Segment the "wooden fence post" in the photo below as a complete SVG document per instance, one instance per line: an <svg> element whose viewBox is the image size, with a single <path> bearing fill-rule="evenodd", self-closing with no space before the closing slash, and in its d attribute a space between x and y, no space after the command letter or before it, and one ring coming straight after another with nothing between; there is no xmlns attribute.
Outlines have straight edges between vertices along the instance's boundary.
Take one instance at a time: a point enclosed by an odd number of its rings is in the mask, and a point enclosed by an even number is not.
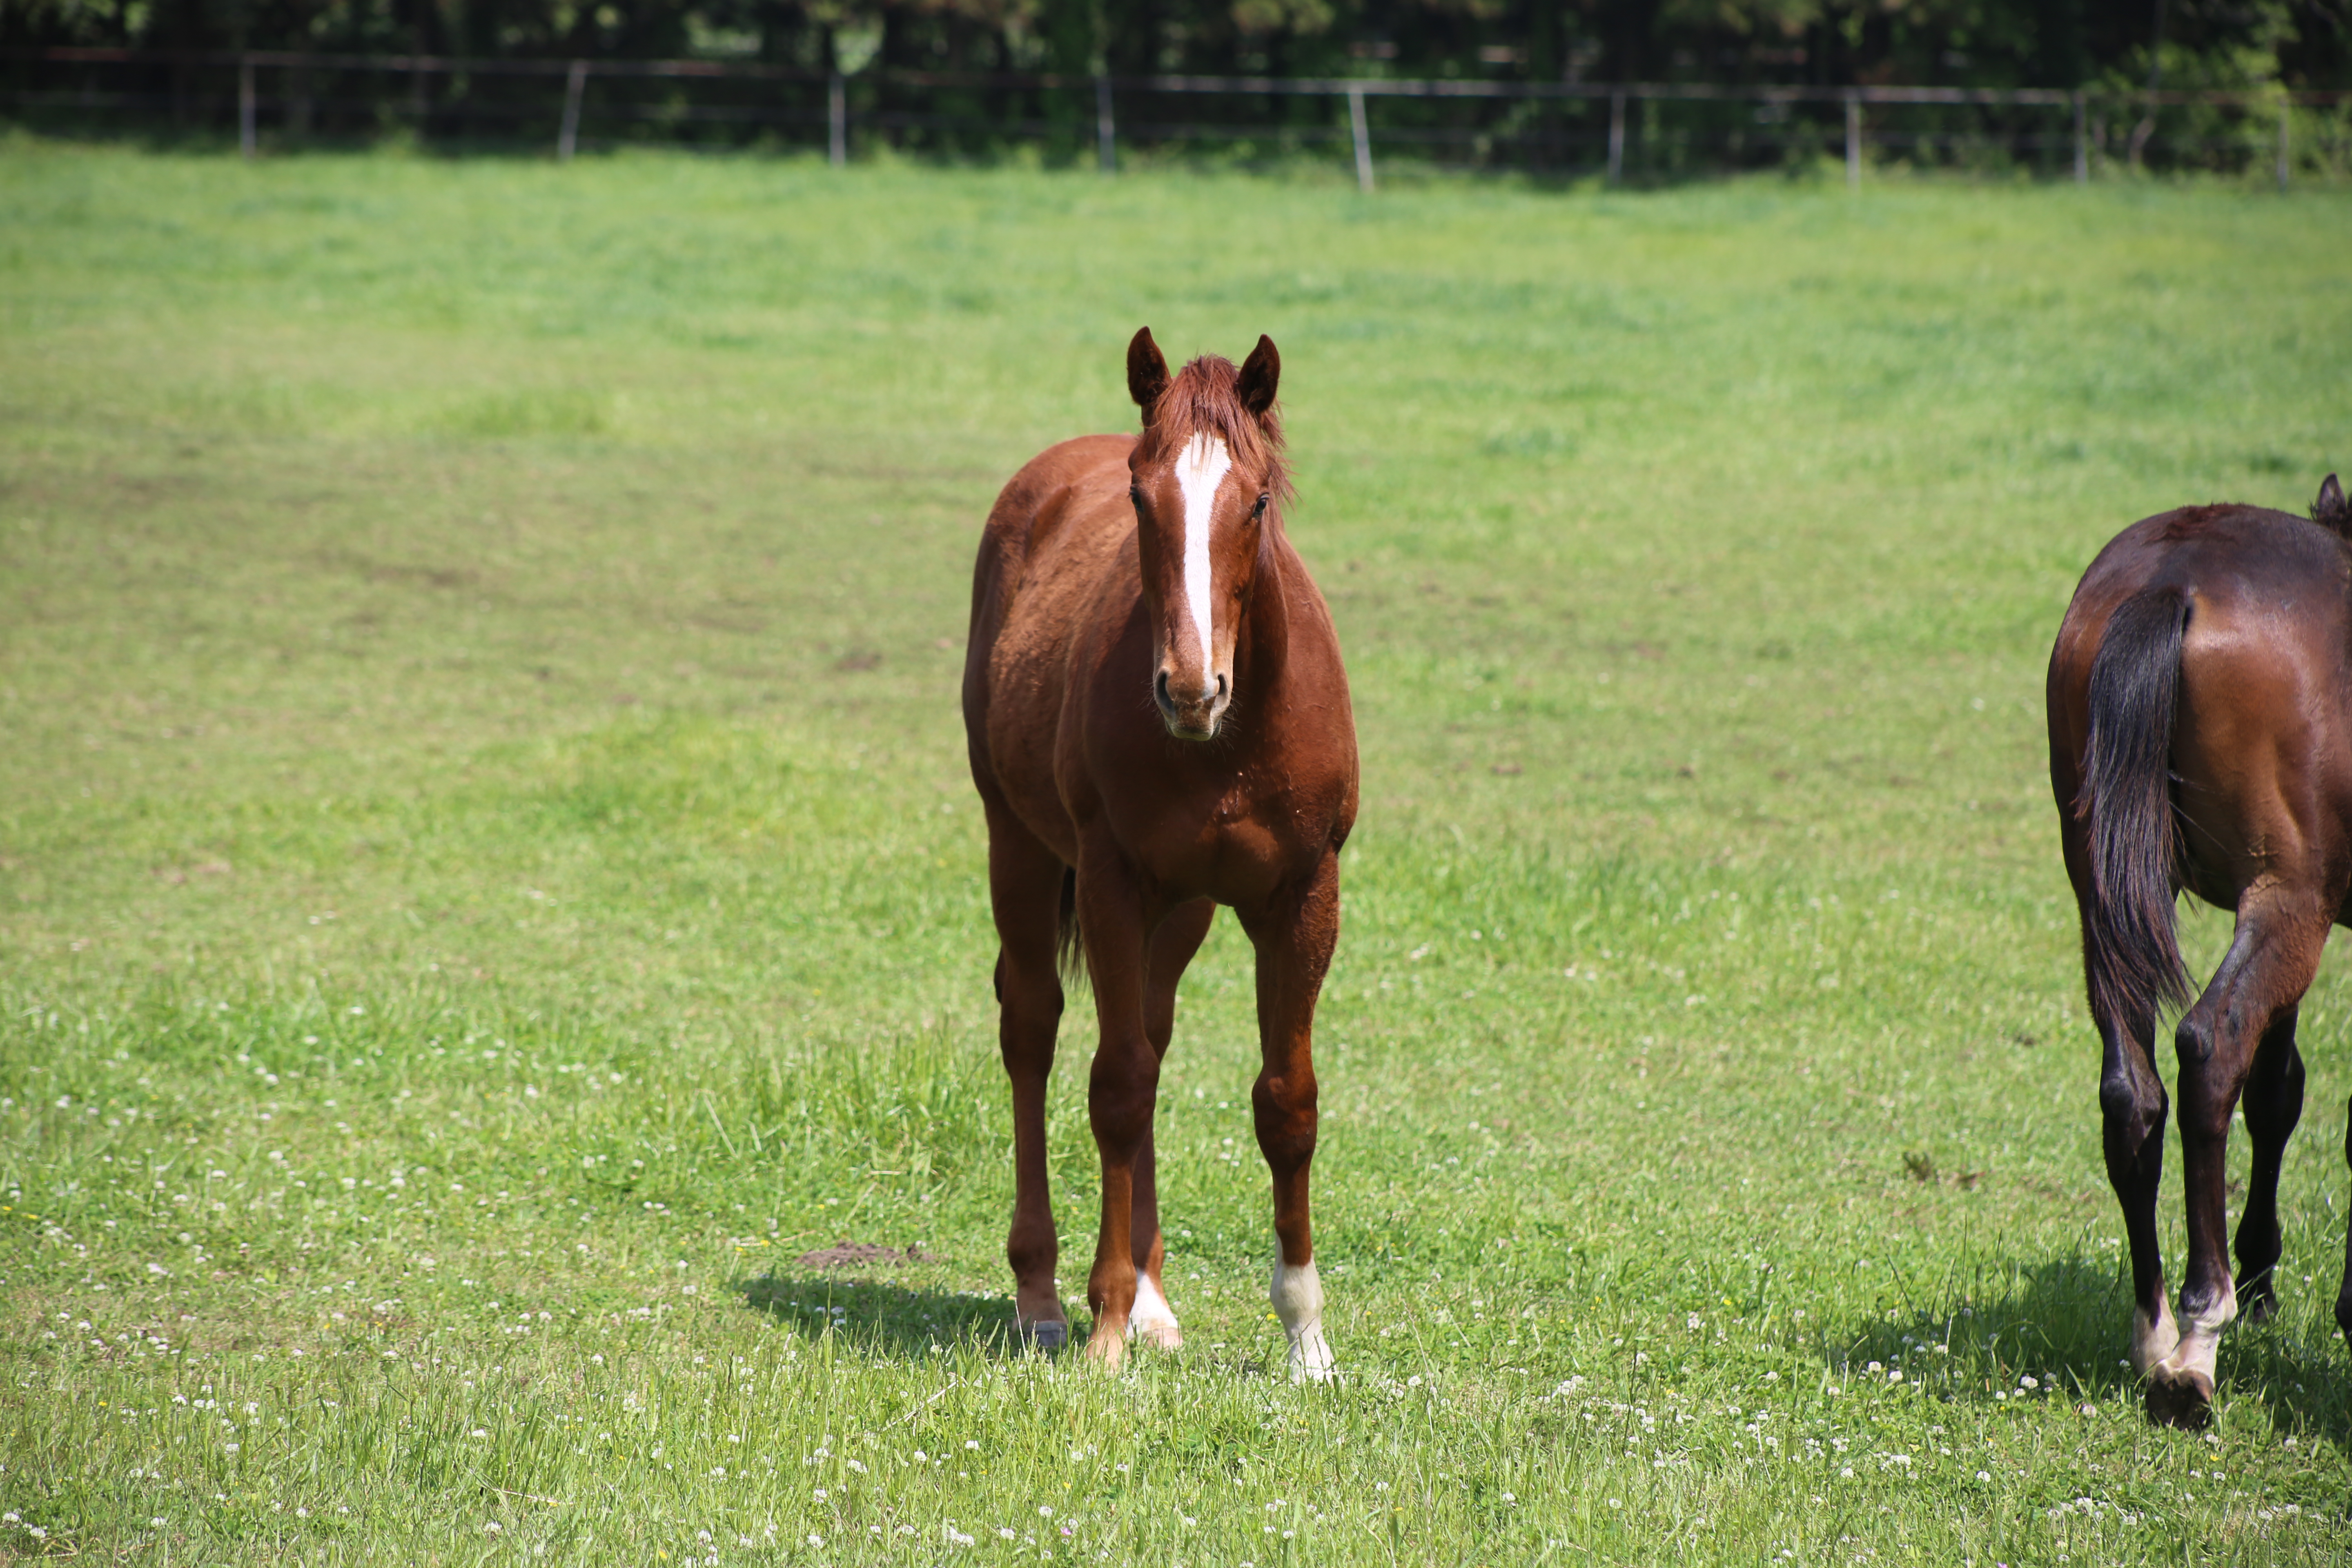
<svg viewBox="0 0 2352 1568"><path fill-rule="evenodd" d="M2086 103L2084 94L2078 89L2073 93L2074 148L2074 178L2078 184L2088 184L2089 163Z"/></svg>
<svg viewBox="0 0 2352 1568"><path fill-rule="evenodd" d="M557 149L559 162L571 162L576 151L579 122L588 66L584 59L575 59L571 62L567 75L566 94Z"/></svg>
<svg viewBox="0 0 2352 1568"><path fill-rule="evenodd" d="M837 168L845 166L847 149L847 120L845 81L840 71L834 71L828 78L828 157L831 166Z"/></svg>
<svg viewBox="0 0 2352 1568"><path fill-rule="evenodd" d="M1608 140L1607 184L1614 185L1622 184L1624 149L1624 127L1626 95L1623 91L1615 91L1611 96Z"/></svg>
<svg viewBox="0 0 2352 1568"><path fill-rule="evenodd" d="M1859 191L1862 170L1862 145L1861 102L1858 93L1848 92L1845 96L1845 156L1847 181L1850 190Z"/></svg>
<svg viewBox="0 0 2352 1568"><path fill-rule="evenodd" d="M1095 80L1097 117L1097 145L1099 172L1106 175L1116 174L1117 158L1111 82L1108 75L1097 75Z"/></svg>
<svg viewBox="0 0 2352 1568"><path fill-rule="evenodd" d="M247 162L257 156L257 100L254 64L248 58L239 61L238 86L239 134L241 156Z"/></svg>
<svg viewBox="0 0 2352 1568"><path fill-rule="evenodd" d="M1363 89L1357 85L1348 88L1348 96L1357 176L1360 191L1369 194L1374 190L1374 175Z"/></svg>

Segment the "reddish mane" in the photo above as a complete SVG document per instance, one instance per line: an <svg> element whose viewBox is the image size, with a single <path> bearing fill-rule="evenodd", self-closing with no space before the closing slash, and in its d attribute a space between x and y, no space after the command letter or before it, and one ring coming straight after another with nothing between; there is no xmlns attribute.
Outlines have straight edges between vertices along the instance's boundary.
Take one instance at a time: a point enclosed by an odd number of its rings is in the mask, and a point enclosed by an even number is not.
<svg viewBox="0 0 2352 1568"><path fill-rule="evenodd" d="M1265 487L1278 504L1290 497L1291 488L1277 405L1269 407L1262 417L1251 415L1237 390L1239 366L1219 355L1202 355L1186 363L1149 411L1139 453L1145 461L1171 460L1196 434L1211 434L1223 439L1237 468L1265 470Z"/></svg>

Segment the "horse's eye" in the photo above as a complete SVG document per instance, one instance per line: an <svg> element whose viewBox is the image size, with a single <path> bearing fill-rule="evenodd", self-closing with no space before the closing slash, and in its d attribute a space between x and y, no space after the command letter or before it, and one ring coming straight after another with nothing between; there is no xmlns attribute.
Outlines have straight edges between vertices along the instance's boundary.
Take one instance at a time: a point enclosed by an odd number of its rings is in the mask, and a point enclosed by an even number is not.
<svg viewBox="0 0 2352 1568"><path fill-rule="evenodd" d="M1144 504L1144 496L1139 485L1131 484L1129 493L1130 503L1139 508Z"/></svg>
<svg viewBox="0 0 2352 1568"><path fill-rule="evenodd" d="M1252 514L1254 518L1262 518L1269 503L1270 498L1269 493L1262 492L1256 499Z"/></svg>

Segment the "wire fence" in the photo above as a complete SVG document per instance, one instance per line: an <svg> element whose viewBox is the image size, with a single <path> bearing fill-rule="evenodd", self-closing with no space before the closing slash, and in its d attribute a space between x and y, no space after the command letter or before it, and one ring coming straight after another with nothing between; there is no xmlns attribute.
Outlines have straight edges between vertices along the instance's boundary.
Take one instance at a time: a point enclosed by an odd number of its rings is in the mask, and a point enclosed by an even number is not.
<svg viewBox="0 0 2352 1568"><path fill-rule="evenodd" d="M877 145L944 156L990 156L1024 143L1116 174L1123 158L1340 159L1370 192L1380 162L1653 182L1739 168L1842 162L1850 184L1878 162L2087 179L2115 166L2270 174L2284 190L2299 174L2339 179L2352 164L2352 93L2319 93L1554 82L1496 79L1097 75L871 68L853 74L743 60L531 58L52 47L0 51L0 109L38 129L86 130L148 124L235 137L248 158L268 149L403 132L444 143L536 142L564 160L587 148L635 143L819 148L837 165Z"/></svg>

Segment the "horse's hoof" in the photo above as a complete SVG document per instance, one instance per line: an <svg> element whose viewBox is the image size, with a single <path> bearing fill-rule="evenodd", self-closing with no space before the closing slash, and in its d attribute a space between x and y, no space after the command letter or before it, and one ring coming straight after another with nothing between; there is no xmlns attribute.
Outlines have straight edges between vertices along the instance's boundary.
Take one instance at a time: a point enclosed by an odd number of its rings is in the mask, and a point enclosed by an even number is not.
<svg viewBox="0 0 2352 1568"><path fill-rule="evenodd" d="M2170 1372L2159 1368L2150 1373L2146 1393L2146 1413L2151 1425L2189 1431L2202 1431L2210 1425L2213 1385L2210 1378L2197 1372Z"/></svg>
<svg viewBox="0 0 2352 1568"><path fill-rule="evenodd" d="M1289 1365L1290 1381L1295 1384L1323 1384L1336 1381L1339 1374L1330 1347L1318 1328L1312 1328L1303 1334L1290 1346Z"/></svg>
<svg viewBox="0 0 2352 1568"><path fill-rule="evenodd" d="M1160 1351L1176 1351L1184 1343L1181 1331L1172 1319L1146 1323L1130 1322L1129 1333L1131 1338L1152 1349Z"/></svg>
<svg viewBox="0 0 2352 1568"><path fill-rule="evenodd" d="M1020 1325L1020 1335L1028 1349L1035 1353L1049 1354L1057 1353L1066 1348L1068 1335L1067 1323L1060 1321L1040 1320Z"/></svg>
<svg viewBox="0 0 2352 1568"><path fill-rule="evenodd" d="M1125 1358L1126 1349L1124 1330L1107 1333L1098 1329L1089 1338L1083 1353L1088 1361L1106 1369L1114 1369L1121 1365Z"/></svg>

